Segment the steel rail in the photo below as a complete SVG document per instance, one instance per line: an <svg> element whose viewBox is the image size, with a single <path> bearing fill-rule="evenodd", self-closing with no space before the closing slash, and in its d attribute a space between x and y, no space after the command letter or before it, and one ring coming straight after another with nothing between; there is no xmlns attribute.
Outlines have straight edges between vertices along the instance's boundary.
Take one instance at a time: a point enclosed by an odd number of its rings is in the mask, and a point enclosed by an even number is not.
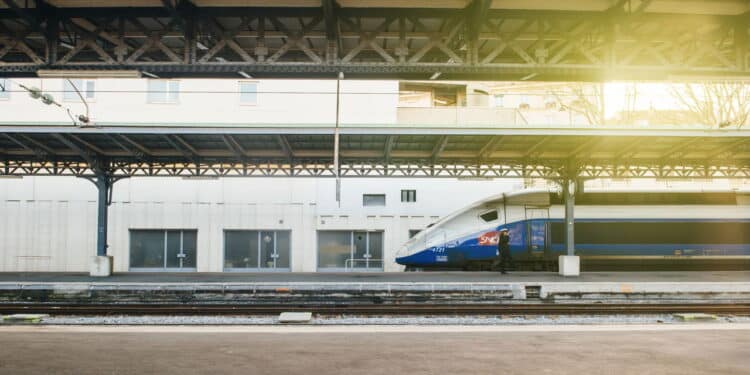
<svg viewBox="0 0 750 375"><path fill-rule="evenodd" d="M363 304L351 305L301 304L290 305L286 304L211 304L84 304L32 303L34 304L0 304L0 314L29 313L63 315L232 315L255 314L277 314L283 312L308 311L318 314L401 315L498 314L530 315L553 314L567 314L612 315L635 314L696 313L750 315L750 303L720 303L646 304L642 303L620 304L552 304L546 303L506 304Z"/></svg>

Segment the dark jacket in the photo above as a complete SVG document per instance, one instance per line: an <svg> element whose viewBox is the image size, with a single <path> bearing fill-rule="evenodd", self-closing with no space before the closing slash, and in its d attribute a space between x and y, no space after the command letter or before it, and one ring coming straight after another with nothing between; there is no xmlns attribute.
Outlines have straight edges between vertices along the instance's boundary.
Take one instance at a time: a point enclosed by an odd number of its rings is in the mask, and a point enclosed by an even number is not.
<svg viewBox="0 0 750 375"><path fill-rule="evenodd" d="M506 233L501 233L499 238L498 245L499 255L502 257L510 257L510 249L509 244L510 238L508 234Z"/></svg>

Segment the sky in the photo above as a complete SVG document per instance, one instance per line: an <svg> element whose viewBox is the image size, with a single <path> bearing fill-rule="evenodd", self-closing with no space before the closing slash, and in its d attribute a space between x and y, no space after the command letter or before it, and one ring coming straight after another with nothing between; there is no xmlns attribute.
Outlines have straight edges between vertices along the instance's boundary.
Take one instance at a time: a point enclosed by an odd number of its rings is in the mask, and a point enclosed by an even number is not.
<svg viewBox="0 0 750 375"><path fill-rule="evenodd" d="M636 110L647 110L651 109L660 110L677 109L683 107L673 96L670 91L670 84L660 83L644 83L622 82L609 82L604 85L605 109L605 116L609 118L624 110L634 86L637 93L634 108Z"/></svg>

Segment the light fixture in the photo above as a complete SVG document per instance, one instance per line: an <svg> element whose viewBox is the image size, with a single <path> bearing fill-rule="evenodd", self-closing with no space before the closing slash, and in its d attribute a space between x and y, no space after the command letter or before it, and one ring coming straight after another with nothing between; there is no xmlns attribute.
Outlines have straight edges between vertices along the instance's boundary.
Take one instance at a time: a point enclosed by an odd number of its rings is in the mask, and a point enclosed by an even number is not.
<svg viewBox="0 0 750 375"><path fill-rule="evenodd" d="M200 42L196 42L196 47L201 50L208 50L208 47L202 43Z"/></svg>
<svg viewBox="0 0 750 375"><path fill-rule="evenodd" d="M141 78L141 72L137 70L69 70L47 69L41 69L36 71L38 78Z"/></svg>
<svg viewBox="0 0 750 375"><path fill-rule="evenodd" d="M441 72L435 72L435 73L431 75L429 79L431 80L435 80L436 79L441 75Z"/></svg>
<svg viewBox="0 0 750 375"><path fill-rule="evenodd" d="M142 74L152 78L157 78L155 79L161 78L155 74L147 72L148 71L141 71Z"/></svg>
<svg viewBox="0 0 750 375"><path fill-rule="evenodd" d="M250 79L254 78L249 74L243 71L238 71L238 74L245 78Z"/></svg>

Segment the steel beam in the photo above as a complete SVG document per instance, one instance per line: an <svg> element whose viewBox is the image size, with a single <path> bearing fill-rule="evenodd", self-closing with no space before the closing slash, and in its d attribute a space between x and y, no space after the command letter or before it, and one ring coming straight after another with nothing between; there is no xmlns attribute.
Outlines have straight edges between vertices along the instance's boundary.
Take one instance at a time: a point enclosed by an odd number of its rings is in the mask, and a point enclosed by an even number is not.
<svg viewBox="0 0 750 375"><path fill-rule="evenodd" d="M386 139L383 153L383 157L385 162L385 164L389 164L391 160L391 156L392 150L395 144L397 136L389 135Z"/></svg>
<svg viewBox="0 0 750 375"><path fill-rule="evenodd" d="M289 143L287 138L283 135L277 135L276 138L279 145L280 146L283 153L289 161L293 160L294 156L294 151Z"/></svg>
<svg viewBox="0 0 750 375"><path fill-rule="evenodd" d="M161 7L91 7L53 8L46 5L35 8L20 7L18 0L2 0L8 9L0 9L0 19L12 26L0 27L0 73L32 77L38 69L79 69L84 70L129 69L144 70L164 76L235 77L239 71L259 77L333 77L341 71L350 77L422 79L440 71L438 79L481 80L515 79L524 76L534 80L578 80L627 79L661 80L673 75L696 75L728 78L750 74L747 62L747 24L745 16L670 14L655 13L648 9L652 0L618 1L610 10L602 12L580 11L491 9L489 0L474 0L465 8L343 8L333 0L322 0L319 7L196 7L186 1L163 0ZM198 41L210 52L199 56L196 47ZM251 19L256 28L247 27ZM58 59L60 49L67 51Z"/></svg>
<svg viewBox="0 0 750 375"><path fill-rule="evenodd" d="M575 198L576 180L567 178L562 183L565 208L565 241L566 253L569 257L575 255L575 216L574 212L575 208Z"/></svg>
<svg viewBox="0 0 750 375"><path fill-rule="evenodd" d="M105 173L98 173L94 179L98 194L97 199L97 256L106 256L108 247L107 243L108 223L108 208L110 204L110 196L113 182L109 176Z"/></svg>
<svg viewBox="0 0 750 375"><path fill-rule="evenodd" d="M433 147L431 154L431 158L433 165L439 159L440 155L443 151L447 145L449 140L447 135L444 135L439 137L437 141Z"/></svg>

